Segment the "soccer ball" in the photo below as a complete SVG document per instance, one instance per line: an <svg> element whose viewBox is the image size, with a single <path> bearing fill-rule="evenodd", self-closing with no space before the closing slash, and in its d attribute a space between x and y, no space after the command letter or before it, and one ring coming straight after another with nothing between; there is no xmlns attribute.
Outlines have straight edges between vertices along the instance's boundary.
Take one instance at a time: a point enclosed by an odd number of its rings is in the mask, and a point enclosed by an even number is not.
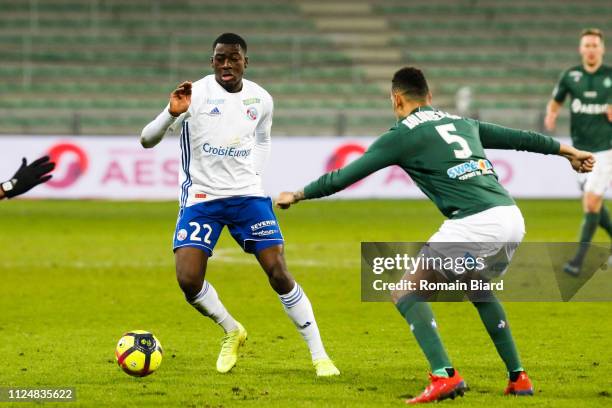
<svg viewBox="0 0 612 408"><path fill-rule="evenodd" d="M115 354L118 365L122 368L124 372L132 376L143 377L153 373L158 369L161 363L163 351L160 343L156 337L150 332L139 330L135 330L126 333L122 336L117 345L115 350Z"/></svg>

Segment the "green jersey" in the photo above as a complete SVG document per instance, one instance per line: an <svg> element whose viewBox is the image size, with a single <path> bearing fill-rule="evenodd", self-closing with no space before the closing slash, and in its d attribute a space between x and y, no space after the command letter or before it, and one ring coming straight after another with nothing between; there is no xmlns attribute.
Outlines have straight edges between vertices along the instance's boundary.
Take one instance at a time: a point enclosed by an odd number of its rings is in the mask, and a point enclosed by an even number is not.
<svg viewBox="0 0 612 408"><path fill-rule="evenodd" d="M523 150L548 154L557 154L561 144L550 137L538 133L516 130L457 116L425 106L418 108L375 141L361 157L343 168L327 173L304 188L305 199L310 199L330 195L343 189L374 172L387 166L398 165L409 175L425 195L431 199L445 216L451 218L460 218L477 213L496 206L514 205L514 201L500 183L491 163L487 160L484 148Z"/></svg>
<svg viewBox="0 0 612 408"><path fill-rule="evenodd" d="M572 141L576 148L593 152L597 152L612 149L612 124L607 117L608 104L612 103L612 67L603 64L595 73L589 73L581 65L570 68L562 74L558 83L553 92L553 100L562 104L569 93L571 99L570 108L570 129Z"/></svg>

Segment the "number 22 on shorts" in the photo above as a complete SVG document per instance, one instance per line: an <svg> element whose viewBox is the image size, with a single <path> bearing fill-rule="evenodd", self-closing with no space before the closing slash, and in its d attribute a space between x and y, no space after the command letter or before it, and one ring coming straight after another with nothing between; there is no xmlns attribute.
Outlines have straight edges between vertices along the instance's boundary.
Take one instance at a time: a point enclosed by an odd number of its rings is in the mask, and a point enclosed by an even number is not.
<svg viewBox="0 0 612 408"><path fill-rule="evenodd" d="M202 224L201 226L196 222L190 222L189 225L195 228L194 229L190 236L190 241L203 242L206 244L211 244L210 236L212 232L212 227L208 224ZM200 237L200 233L203 228L204 232L204 238Z"/></svg>

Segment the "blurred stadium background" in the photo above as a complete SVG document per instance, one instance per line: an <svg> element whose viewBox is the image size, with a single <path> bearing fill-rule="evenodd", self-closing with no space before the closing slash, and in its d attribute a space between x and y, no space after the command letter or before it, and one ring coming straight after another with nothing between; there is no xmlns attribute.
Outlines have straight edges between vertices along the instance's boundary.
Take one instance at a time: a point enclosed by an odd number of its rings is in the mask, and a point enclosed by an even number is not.
<svg viewBox="0 0 612 408"><path fill-rule="evenodd" d="M582 28L594 26L612 34L612 3L608 0L564 0L530 1L461 0L399 1L395 0L345 1L226 0L222 2L177 0L0 0L0 132L5 134L136 135L166 104L168 94L179 81L199 79L210 72L211 41L221 32L232 31L244 35L249 45L250 66L246 77L264 85L276 99L274 135L378 135L393 122L388 100L389 78L398 67L410 64L423 68L430 79L435 105L442 109L516 127L541 130L545 106L560 71L580 62L577 52L578 35ZM569 135L567 115L565 108L556 133Z"/></svg>

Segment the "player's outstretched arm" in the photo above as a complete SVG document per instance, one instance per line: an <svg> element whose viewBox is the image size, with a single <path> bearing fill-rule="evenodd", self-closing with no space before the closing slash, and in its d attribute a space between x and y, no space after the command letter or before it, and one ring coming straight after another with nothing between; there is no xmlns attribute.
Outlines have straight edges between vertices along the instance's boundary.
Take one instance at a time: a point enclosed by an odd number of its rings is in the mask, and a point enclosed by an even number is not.
<svg viewBox="0 0 612 408"><path fill-rule="evenodd" d="M489 123L480 122L479 129L481 141L484 148L515 150L520 150L544 154L553 154L565 157L569 160L573 168L578 172L591 172L595 160L592 153L578 150L571 146L562 144L553 138L536 132L513 129L504 127Z"/></svg>
<svg viewBox="0 0 612 408"><path fill-rule="evenodd" d="M578 150L571 146L565 144L561 144L558 154L568 159L573 169L578 172L581 173L591 172L595 163L594 155L590 152Z"/></svg>
<svg viewBox="0 0 612 408"><path fill-rule="evenodd" d="M50 156L43 156L28 165L26 158L22 158L22 164L10 180L0 183L0 199L5 198L11 198L23 194L39 184L45 183L52 178L51 172L55 167L55 163L50 161Z"/></svg>
<svg viewBox="0 0 612 408"><path fill-rule="evenodd" d="M544 154L559 154L560 143L552 137L532 131L527 131L509 128L486 122L479 122L479 133L483 148L511 150L518 150Z"/></svg>
<svg viewBox="0 0 612 408"><path fill-rule="evenodd" d="M178 116L187 111L191 102L192 82L186 81L178 86L170 95L168 107L161 112L155 119L144 127L141 133L140 141L142 146L146 148L152 148L160 142L168 129L174 122Z"/></svg>
<svg viewBox="0 0 612 408"><path fill-rule="evenodd" d="M342 190L373 173L383 168L397 163L400 154L407 154L403 150L401 144L401 140L393 130L380 137L359 159L340 169L332 171L323 175L316 180L307 185L304 189L294 192L282 192L275 201L275 205L279 208L286 209L301 200L319 198L331 195Z"/></svg>

